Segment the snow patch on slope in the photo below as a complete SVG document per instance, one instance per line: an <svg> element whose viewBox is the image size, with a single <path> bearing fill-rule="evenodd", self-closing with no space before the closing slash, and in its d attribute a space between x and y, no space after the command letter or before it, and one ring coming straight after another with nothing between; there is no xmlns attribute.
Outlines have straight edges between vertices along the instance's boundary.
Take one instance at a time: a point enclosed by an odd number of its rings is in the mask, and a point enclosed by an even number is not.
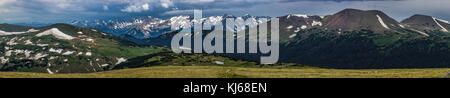
<svg viewBox="0 0 450 98"><path fill-rule="evenodd" d="M46 69L49 74L55 74L48 68Z"/></svg>
<svg viewBox="0 0 450 98"><path fill-rule="evenodd" d="M64 49L55 49L51 48L50 47L49 52L53 52L61 54L63 50Z"/></svg>
<svg viewBox="0 0 450 98"><path fill-rule="evenodd" d="M293 16L306 18L310 18L306 15L300 14L293 14Z"/></svg>
<svg viewBox="0 0 450 98"><path fill-rule="evenodd" d="M62 32L58 29L57 28L53 28L51 29L50 29L41 33L40 33L35 36L39 37L49 35L51 35L59 39L70 40L74 39L75 38Z"/></svg>
<svg viewBox="0 0 450 98"><path fill-rule="evenodd" d="M429 35L426 33L418 30L412 29L410 29L421 34L428 37Z"/></svg>
<svg viewBox="0 0 450 98"><path fill-rule="evenodd" d="M37 53L33 59L36 60L40 59L40 58L48 56L48 54L38 53L38 55Z"/></svg>
<svg viewBox="0 0 450 98"><path fill-rule="evenodd" d="M1 57L0 56L0 60L2 64L4 64L8 62L9 60L9 58Z"/></svg>
<svg viewBox="0 0 450 98"><path fill-rule="evenodd" d="M103 64L100 66L104 67L109 66L109 64Z"/></svg>
<svg viewBox="0 0 450 98"><path fill-rule="evenodd" d="M307 29L307 26L306 25L302 25L301 28L302 29Z"/></svg>
<svg viewBox="0 0 450 98"><path fill-rule="evenodd" d="M291 26L286 27L286 29L291 29L295 26L289 25Z"/></svg>
<svg viewBox="0 0 450 98"><path fill-rule="evenodd" d="M123 58L115 58L117 59L117 63L114 65L117 65L127 61L127 59Z"/></svg>
<svg viewBox="0 0 450 98"><path fill-rule="evenodd" d="M70 55L76 52L74 51L68 51L62 54L63 55Z"/></svg>
<svg viewBox="0 0 450 98"><path fill-rule="evenodd" d="M224 62L220 61L215 61L216 64L220 65L224 65Z"/></svg>
<svg viewBox="0 0 450 98"><path fill-rule="evenodd" d="M19 43L15 42L15 41L19 38L15 37L13 38L8 42L5 44L12 46L13 45L17 45Z"/></svg>
<svg viewBox="0 0 450 98"><path fill-rule="evenodd" d="M388 29L390 29L384 22L380 16L378 15L376 15L380 24L385 28Z"/></svg>
<svg viewBox="0 0 450 98"><path fill-rule="evenodd" d="M322 26L322 22L313 20L312 26L317 26L315 25Z"/></svg>
<svg viewBox="0 0 450 98"><path fill-rule="evenodd" d="M29 39L25 41L25 45L32 45L33 43L33 41L32 43L30 39Z"/></svg>
<svg viewBox="0 0 450 98"><path fill-rule="evenodd" d="M308 15L298 14L290 14L292 15L288 15L287 18L288 19L292 16L305 18L309 18Z"/></svg>
<svg viewBox="0 0 450 98"><path fill-rule="evenodd" d="M84 55L88 56L92 56L92 53L90 52L86 52L86 54Z"/></svg>
<svg viewBox="0 0 450 98"><path fill-rule="evenodd" d="M401 24L398 25L402 28L405 28L405 26Z"/></svg>
<svg viewBox="0 0 450 98"><path fill-rule="evenodd" d="M181 28L185 28L190 26L191 25L191 21L190 23L189 20L190 16L175 16L177 17L173 17L169 19L170 21L170 23L173 29L176 30L180 29Z"/></svg>
<svg viewBox="0 0 450 98"><path fill-rule="evenodd" d="M300 27L297 27L295 31L293 32L299 32L300 31Z"/></svg>
<svg viewBox="0 0 450 98"><path fill-rule="evenodd" d="M438 22L439 19L433 17L433 19L438 26L442 28L442 31L447 32L449 31Z"/></svg>
<svg viewBox="0 0 450 98"><path fill-rule="evenodd" d="M450 24L450 22L446 20L435 18L437 20L443 22L447 24Z"/></svg>
<svg viewBox="0 0 450 98"><path fill-rule="evenodd" d="M297 36L297 34L293 34L289 36L289 38L293 38Z"/></svg>
<svg viewBox="0 0 450 98"><path fill-rule="evenodd" d="M30 29L28 31L20 32L8 32L0 30L0 36L7 35L14 35L28 33L33 32L37 32L40 30Z"/></svg>

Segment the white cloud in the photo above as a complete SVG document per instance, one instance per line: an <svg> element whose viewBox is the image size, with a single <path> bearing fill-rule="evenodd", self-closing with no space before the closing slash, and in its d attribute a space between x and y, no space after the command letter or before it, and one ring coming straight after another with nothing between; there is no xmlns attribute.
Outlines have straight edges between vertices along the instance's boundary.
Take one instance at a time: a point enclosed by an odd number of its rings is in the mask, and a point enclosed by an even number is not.
<svg viewBox="0 0 450 98"><path fill-rule="evenodd" d="M143 4L132 4L123 9L120 10L123 12L137 12L148 11L150 9L150 5L147 3Z"/></svg>
<svg viewBox="0 0 450 98"><path fill-rule="evenodd" d="M16 0L0 0L0 6L1 6L11 3L16 2Z"/></svg>
<svg viewBox="0 0 450 98"><path fill-rule="evenodd" d="M57 8L58 7L60 10L64 10L79 11L84 11L85 10L84 7L79 6L75 4L69 3L59 2L61 3L57 3L55 4Z"/></svg>
<svg viewBox="0 0 450 98"><path fill-rule="evenodd" d="M128 1L124 0L126 1L122 1L122 3L128 3L129 5L120 10L123 12L141 12L151 10L153 8L161 7L164 8L168 8L172 6L174 6L173 0L134 0Z"/></svg>
<svg viewBox="0 0 450 98"><path fill-rule="evenodd" d="M160 3L161 1L161 6L164 8L170 8L168 7L173 6L173 2L170 0L161 0Z"/></svg>
<svg viewBox="0 0 450 98"><path fill-rule="evenodd" d="M162 13L161 15L171 15L186 14L192 14L194 13L194 9L182 10L175 9L177 10L173 10ZM215 8L211 9L205 9L201 11L205 13L216 12L222 12L224 13L235 10L239 10L241 8L230 8L226 9L218 8Z"/></svg>
<svg viewBox="0 0 450 98"><path fill-rule="evenodd" d="M214 0L177 0L180 1L182 3L192 3L190 4L197 3L210 3L216 1ZM232 1L233 0L231 0L231 1Z"/></svg>
<svg viewBox="0 0 450 98"><path fill-rule="evenodd" d="M109 7L107 5L103 5L103 9L105 10L109 10Z"/></svg>

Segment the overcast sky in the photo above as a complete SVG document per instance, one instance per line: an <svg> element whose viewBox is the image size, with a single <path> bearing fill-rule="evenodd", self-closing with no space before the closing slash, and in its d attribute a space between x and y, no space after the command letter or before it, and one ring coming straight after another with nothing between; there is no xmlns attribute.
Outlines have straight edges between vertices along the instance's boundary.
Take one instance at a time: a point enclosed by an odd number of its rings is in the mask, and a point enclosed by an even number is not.
<svg viewBox="0 0 450 98"><path fill-rule="evenodd" d="M0 23L27 23L34 22L47 23L68 22L73 20L118 18L125 17L148 16L163 18L179 15L193 15L192 9L202 9L205 16L232 14L238 16L249 14L255 16L270 16L274 17L289 14L330 15L346 8L352 8L370 10L381 10L399 21L415 14L422 14L429 15L446 20L450 20L450 0L0 0Z"/></svg>

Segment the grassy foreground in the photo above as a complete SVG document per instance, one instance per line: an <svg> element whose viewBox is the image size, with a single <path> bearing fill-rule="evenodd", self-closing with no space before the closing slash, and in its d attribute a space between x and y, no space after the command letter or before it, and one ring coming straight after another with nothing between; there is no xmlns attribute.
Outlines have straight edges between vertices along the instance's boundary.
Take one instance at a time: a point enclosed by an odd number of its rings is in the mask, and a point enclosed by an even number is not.
<svg viewBox="0 0 450 98"><path fill-rule="evenodd" d="M153 66L155 67L150 67L129 69L117 70L102 72L83 74L54 74L38 73L16 72L0 72L0 78L441 78L445 77L450 69L449 68L437 69L370 69L354 70L332 69L309 68L301 69L289 69L267 68L254 68L232 67L210 66Z"/></svg>

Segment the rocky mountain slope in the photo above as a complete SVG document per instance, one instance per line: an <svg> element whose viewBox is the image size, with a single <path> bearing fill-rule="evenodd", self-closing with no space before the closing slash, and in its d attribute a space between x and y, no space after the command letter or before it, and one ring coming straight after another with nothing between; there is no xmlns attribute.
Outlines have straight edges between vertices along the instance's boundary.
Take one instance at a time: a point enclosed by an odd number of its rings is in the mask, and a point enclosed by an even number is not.
<svg viewBox="0 0 450 98"><path fill-rule="evenodd" d="M13 25L3 24L0 27L0 71L19 71L46 72L51 74L56 73L68 73L95 72L110 69L137 54L133 51L127 51L130 50L134 50L137 52L142 52L143 48L133 48L134 43L123 40L110 34L93 29L81 28L65 24L56 24L39 28ZM145 53L140 53L141 55L145 55Z"/></svg>
<svg viewBox="0 0 450 98"><path fill-rule="evenodd" d="M450 24L448 21L436 18L431 16L423 15L414 15L409 18L402 21L401 24L403 24L406 28L419 32L424 35L429 36L435 32L450 32L448 31L450 28Z"/></svg>
<svg viewBox="0 0 450 98"><path fill-rule="evenodd" d="M365 29L374 31L376 33L382 33L386 32L390 30L394 30L402 27L399 22L398 22L382 12L377 10L369 10L367 11L355 9L346 9L344 10L339 12L324 19L324 28L329 29L333 29L341 31L349 31Z"/></svg>

